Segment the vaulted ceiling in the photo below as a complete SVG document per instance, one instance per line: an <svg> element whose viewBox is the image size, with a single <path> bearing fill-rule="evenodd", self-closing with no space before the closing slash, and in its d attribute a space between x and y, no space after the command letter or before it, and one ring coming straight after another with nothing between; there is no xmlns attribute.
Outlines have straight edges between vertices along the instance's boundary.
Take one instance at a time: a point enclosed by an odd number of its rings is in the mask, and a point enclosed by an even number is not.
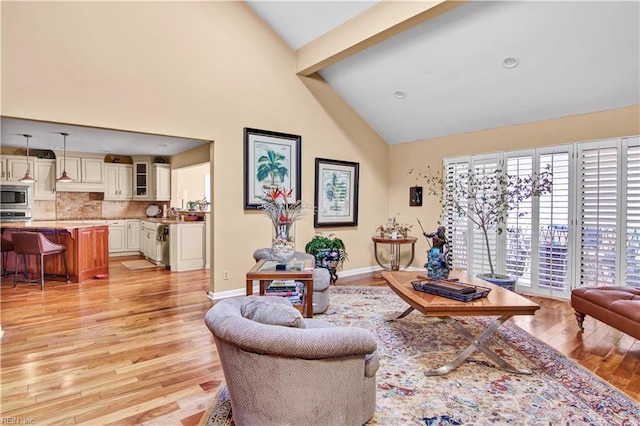
<svg viewBox="0 0 640 426"><path fill-rule="evenodd" d="M319 74L389 145L635 105L640 104L640 1L455 1L448 0L416 1L291 1L249 0L248 4L295 51L299 75ZM62 147L62 132L69 132L68 150L116 152L125 155L154 152L160 155L172 155L208 141L201 141L40 122L25 123L21 120L2 117L2 145L24 147L23 132L35 133L31 148Z"/></svg>
<svg viewBox="0 0 640 426"><path fill-rule="evenodd" d="M300 76L317 72L389 145L623 107L640 104L640 1L481 1L453 2L444 0L427 2L359 1L262 1L247 2L296 52Z"/></svg>

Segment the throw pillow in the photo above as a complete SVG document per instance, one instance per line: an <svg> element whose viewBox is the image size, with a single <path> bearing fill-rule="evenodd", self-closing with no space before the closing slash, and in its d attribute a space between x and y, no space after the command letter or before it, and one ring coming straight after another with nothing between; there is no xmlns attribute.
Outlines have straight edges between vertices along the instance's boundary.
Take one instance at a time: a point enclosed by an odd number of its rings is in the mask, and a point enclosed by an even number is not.
<svg viewBox="0 0 640 426"><path fill-rule="evenodd" d="M271 325L301 328L305 328L305 322L300 312L295 308L291 304L287 299L276 296L258 296L252 295L245 298L241 305L241 313L244 318L265 324Z"/></svg>

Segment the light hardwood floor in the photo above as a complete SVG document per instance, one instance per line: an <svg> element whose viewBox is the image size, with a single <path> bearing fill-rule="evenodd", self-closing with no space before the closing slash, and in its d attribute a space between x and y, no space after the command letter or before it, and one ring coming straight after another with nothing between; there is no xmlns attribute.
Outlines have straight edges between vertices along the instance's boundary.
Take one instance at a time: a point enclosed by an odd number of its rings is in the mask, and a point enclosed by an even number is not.
<svg viewBox="0 0 640 426"><path fill-rule="evenodd" d="M209 286L209 271L173 273L161 268L130 271L119 263L132 258L111 258L109 279L87 281L79 285L48 281L43 292L36 284L19 283L16 289L12 288L12 276L3 279L1 289L1 322L4 335L1 341L1 416L32 420L37 424L119 424L196 425L210 405L223 379L220 363L210 334L203 321L204 314L214 303L205 296ZM540 298L533 298L543 307L532 317L520 317L513 320L516 324L640 401L640 342L587 317L585 334L579 332L571 309L567 302ZM339 278L337 285L386 285L375 273ZM235 277L239 287L244 286L243 277Z"/></svg>

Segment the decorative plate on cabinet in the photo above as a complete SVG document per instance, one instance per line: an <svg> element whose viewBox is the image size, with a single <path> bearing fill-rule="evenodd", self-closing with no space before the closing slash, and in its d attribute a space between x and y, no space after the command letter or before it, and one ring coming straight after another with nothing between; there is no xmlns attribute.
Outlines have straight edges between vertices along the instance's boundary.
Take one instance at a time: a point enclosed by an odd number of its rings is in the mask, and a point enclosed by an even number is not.
<svg viewBox="0 0 640 426"><path fill-rule="evenodd" d="M157 217L160 212L161 211L159 206L155 204L151 204L146 208L145 213L147 216L148 217Z"/></svg>

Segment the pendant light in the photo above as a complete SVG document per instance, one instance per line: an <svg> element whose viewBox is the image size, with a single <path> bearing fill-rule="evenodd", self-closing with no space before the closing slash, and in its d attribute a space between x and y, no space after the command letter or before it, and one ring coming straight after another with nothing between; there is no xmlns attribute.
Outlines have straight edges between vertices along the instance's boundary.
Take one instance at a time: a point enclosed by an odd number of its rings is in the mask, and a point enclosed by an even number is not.
<svg viewBox="0 0 640 426"><path fill-rule="evenodd" d="M29 139L33 136L25 134L23 135L26 139L26 160L27 166L25 176L18 181L26 183L32 183L37 181L31 176L29 164Z"/></svg>
<svg viewBox="0 0 640 426"><path fill-rule="evenodd" d="M73 182L73 179L69 176L67 175L66 166L66 139L69 134L67 133L60 133L64 138L64 152L63 167L63 171L61 177L56 180L59 182Z"/></svg>

